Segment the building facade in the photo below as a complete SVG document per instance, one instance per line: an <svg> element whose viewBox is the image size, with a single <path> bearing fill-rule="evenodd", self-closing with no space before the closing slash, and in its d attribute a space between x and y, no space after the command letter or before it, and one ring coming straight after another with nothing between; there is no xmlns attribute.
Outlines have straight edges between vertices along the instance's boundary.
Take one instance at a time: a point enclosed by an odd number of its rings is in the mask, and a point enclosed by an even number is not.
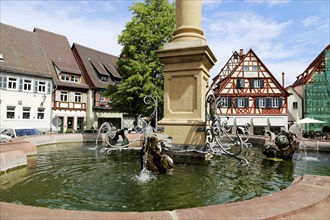
<svg viewBox="0 0 330 220"><path fill-rule="evenodd" d="M105 122L110 123L117 128L127 127L124 123L124 118L123 113L119 112L115 112L111 110L110 101L109 97L105 97L101 94L106 91L107 85L112 84L120 83L122 76L116 71L116 64L118 57L99 51L74 43L72 47L72 51L79 65L85 79L90 89L87 95L87 128L99 128Z"/></svg>
<svg viewBox="0 0 330 220"><path fill-rule="evenodd" d="M46 132L51 130L51 103L53 87L52 78L47 63L44 51L38 35L35 33L24 30L4 24L0 24L0 116L0 130L7 128L35 128L42 132Z"/></svg>
<svg viewBox="0 0 330 220"><path fill-rule="evenodd" d="M289 124L291 124L298 121L303 118L303 98L296 92L292 86L290 86L285 89L291 94L288 98L288 120Z"/></svg>
<svg viewBox="0 0 330 220"><path fill-rule="evenodd" d="M330 43L311 63L304 72L297 76L296 80L291 86L303 99L303 109L302 118L312 118L320 120L327 123L312 124L308 125L308 129L313 131L314 130L323 131L321 130L325 129L329 130L330 122Z"/></svg>
<svg viewBox="0 0 330 220"><path fill-rule="evenodd" d="M247 124L251 125L249 129L250 134L254 134L259 135L263 134L264 130L270 130L277 133L282 129L288 129L288 98L289 94L281 84L277 80L258 57L251 48L245 55L242 49L239 54L235 51L217 77L213 78L212 88L216 97L220 97L220 103L218 107L218 112L224 119L229 116L228 125L233 127L232 132L234 132L238 126L243 126Z"/></svg>
<svg viewBox="0 0 330 220"><path fill-rule="evenodd" d="M49 68L55 85L55 89L52 95L52 130L60 133L67 132L79 132L86 128L87 94L89 88L85 81L66 37L62 35L57 34L47 31L35 28L34 33L38 34L41 40L46 55Z"/></svg>

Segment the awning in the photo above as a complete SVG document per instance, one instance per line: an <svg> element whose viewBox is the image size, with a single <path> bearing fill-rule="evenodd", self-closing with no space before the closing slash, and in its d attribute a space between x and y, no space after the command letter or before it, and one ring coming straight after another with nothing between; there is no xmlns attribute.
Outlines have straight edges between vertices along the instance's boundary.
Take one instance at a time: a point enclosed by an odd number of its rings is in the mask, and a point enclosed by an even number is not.
<svg viewBox="0 0 330 220"><path fill-rule="evenodd" d="M284 119L285 118L269 118L270 127L271 126L276 126L283 127L281 126L285 127L286 125Z"/></svg>
<svg viewBox="0 0 330 220"><path fill-rule="evenodd" d="M244 126L248 123L251 124L251 120L250 117L236 117L236 125L239 126Z"/></svg>
<svg viewBox="0 0 330 220"><path fill-rule="evenodd" d="M253 124L253 126L268 126L267 117L254 117L252 118Z"/></svg>
<svg viewBox="0 0 330 220"><path fill-rule="evenodd" d="M225 122L226 121L228 126L233 126L234 124L234 118L233 117L229 117L227 120L227 117L221 117L221 123Z"/></svg>

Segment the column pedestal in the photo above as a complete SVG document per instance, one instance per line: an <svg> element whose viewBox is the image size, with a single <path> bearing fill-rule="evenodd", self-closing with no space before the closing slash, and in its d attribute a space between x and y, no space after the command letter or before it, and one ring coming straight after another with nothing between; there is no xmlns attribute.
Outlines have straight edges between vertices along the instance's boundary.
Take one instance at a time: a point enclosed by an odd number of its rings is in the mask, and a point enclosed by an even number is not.
<svg viewBox="0 0 330 220"><path fill-rule="evenodd" d="M166 44L163 49L157 52L159 58L164 65L164 118L158 124L164 128L164 134L173 137L173 144L180 145L205 145L205 133L199 129L205 127L205 96L208 89L209 71L213 66L216 61L216 59L204 40L183 41Z"/></svg>

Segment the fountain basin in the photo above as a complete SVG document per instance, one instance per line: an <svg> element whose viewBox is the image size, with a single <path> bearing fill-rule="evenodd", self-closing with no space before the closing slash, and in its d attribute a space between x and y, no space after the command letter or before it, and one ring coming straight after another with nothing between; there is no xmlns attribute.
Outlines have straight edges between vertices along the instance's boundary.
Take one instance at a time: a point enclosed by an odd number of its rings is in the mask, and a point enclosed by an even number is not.
<svg viewBox="0 0 330 220"><path fill-rule="evenodd" d="M226 219L320 219L329 219L330 214L328 209L330 202L329 188L330 182L330 178L324 176L304 175L303 177L299 177L294 181L293 185L286 189L268 196L261 197L245 201L219 205L169 211L143 212L106 212L84 211L53 209L28 206L19 205L8 203L0 202L1 211L0 214L1 219L65 219L158 219Z"/></svg>
<svg viewBox="0 0 330 220"><path fill-rule="evenodd" d="M322 216L329 216L329 212L321 208L329 205L329 177L316 176L312 175L306 175L303 177L299 177L291 187L280 192L257 198L251 200L220 205L215 205L197 208L183 209L168 211L146 212L104 212L78 211L62 210L32 207L5 203L1 202L1 219L24 219L26 216L26 219L73 219L71 218L80 219L100 218L109 219L135 219L146 218L179 219L192 219L201 218L208 219L213 218L234 219L261 218L297 216L302 215L307 216L312 213ZM43 140L34 141L45 144L46 140L52 140L48 137ZM61 138L62 135L56 139L66 141ZM251 212L252 208L257 211ZM301 210L298 213L297 209ZM53 137L52 142L55 141Z"/></svg>

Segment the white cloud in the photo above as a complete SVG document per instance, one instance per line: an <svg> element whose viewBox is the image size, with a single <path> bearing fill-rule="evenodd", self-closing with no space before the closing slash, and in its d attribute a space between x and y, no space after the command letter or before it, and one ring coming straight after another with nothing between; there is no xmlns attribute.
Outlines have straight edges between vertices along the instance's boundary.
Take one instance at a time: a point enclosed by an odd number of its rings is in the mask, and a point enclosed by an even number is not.
<svg viewBox="0 0 330 220"><path fill-rule="evenodd" d="M244 49L246 53L251 48L253 49L262 61L268 60L272 61L277 59L282 60L286 58L290 58L298 54L299 50L288 50L284 44L279 43L282 35L290 26L292 22L290 21L281 22L275 21L269 18L263 17L250 12L239 12L222 12L221 14L213 16L211 20L204 19L203 23L206 34L206 38L209 45L218 60L217 64L211 71L211 78L215 77L218 74L225 63L229 58L234 50Z"/></svg>
<svg viewBox="0 0 330 220"><path fill-rule="evenodd" d="M280 6L289 4L292 1L290 0L246 0L244 1L249 3L256 4L254 3L259 4L265 4L269 7L276 6Z"/></svg>
<svg viewBox="0 0 330 220"><path fill-rule="evenodd" d="M53 4L46 7L47 4L38 4L41 2L28 2L22 1L22 2L11 4L6 4L5 10L1 9L2 18L0 22L7 24L30 31L33 31L34 27L42 29L66 36L71 44L76 43L118 56L121 50L121 46L117 44L117 38L118 36L124 28L129 18L124 16L114 18L108 17L102 18L98 18L92 15L94 10L88 9L90 5L85 3L68 5L62 9L53 8ZM105 10L111 10L110 4ZM80 15L74 14L80 11ZM106 2L101 4L102 8ZM86 13L90 10L91 14ZM39 10L41 6L43 10Z"/></svg>
<svg viewBox="0 0 330 220"><path fill-rule="evenodd" d="M303 20L302 22L305 27L313 26L315 25L319 25L321 23L320 18L321 17L316 16L312 15L314 16L310 16Z"/></svg>

